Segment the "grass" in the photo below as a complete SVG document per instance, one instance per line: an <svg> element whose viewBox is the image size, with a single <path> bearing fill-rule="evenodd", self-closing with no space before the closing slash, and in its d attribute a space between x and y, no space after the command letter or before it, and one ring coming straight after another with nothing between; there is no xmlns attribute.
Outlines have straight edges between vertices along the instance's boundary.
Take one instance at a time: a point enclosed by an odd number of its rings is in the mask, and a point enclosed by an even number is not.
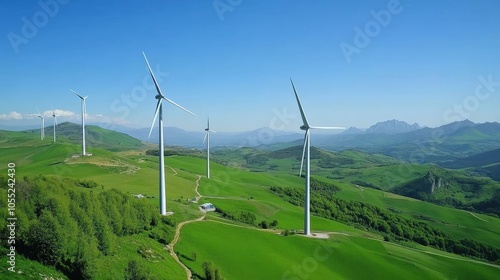
<svg viewBox="0 0 500 280"><path fill-rule="evenodd" d="M197 274L202 274L201 264L205 261L213 261L227 279L303 279L307 278L312 279L387 279L388 275L396 279L452 279L458 276L468 279L493 279L500 272L498 268L461 260L457 260L430 254L375 240L358 237L335 236L327 240L308 238L301 236L290 236L286 237L267 232L243 228L212 222L190 223L183 228L182 237L175 249L185 256L181 259ZM192 257L195 253L196 261Z"/></svg>
<svg viewBox="0 0 500 280"><path fill-rule="evenodd" d="M390 277L409 279L438 279L459 277L478 279L493 279L500 271L495 268L468 261L458 260L463 258L426 247L411 245L424 250L458 258L454 259L433 255L381 241L382 237L334 221L312 216L311 226L313 231L342 233L327 241L294 236L283 237L267 232L256 230L256 226L238 227L215 222L221 220L214 212L208 215L209 222L199 222L186 225L182 230L181 239L176 248L183 256L181 260L200 275L203 260L212 260L228 279L293 279L295 266L309 265L307 275L312 279L380 279ZM212 179L205 178L205 160L201 158L178 156L165 157L167 189L167 209L176 213L171 217L177 222L194 219L201 216L196 204L186 201L195 197L195 182L201 174L199 192L204 196L199 203L211 202L227 211L250 211L258 218L256 222L277 220L279 229L303 229L303 209L292 205L269 191L270 185L303 189L304 180L295 175L277 172L252 172L212 162ZM131 195L139 193L154 197L147 200L158 206L158 163L156 157L146 156L143 150L112 152L104 149L94 148L92 157L71 157L80 151L80 146L63 141L57 143L41 142L32 134L10 131L8 137L0 139L0 162L15 161L17 177L39 175L64 176L94 180L103 187L88 191L98 192L104 189L116 188ZM394 211L403 216L423 221L457 238L469 238L496 246L500 243L500 219L489 216L477 214L483 221L464 211L439 206L369 188L361 190L351 183L339 180L324 179L340 187L337 197L344 199L361 201ZM103 278L121 278L127 262L132 259L137 259L162 279L185 279L184 272L162 246L144 234L117 239L119 247L115 256L101 257L98 269ZM382 174L407 174L388 165L367 168L351 169L353 178L360 172L366 175L367 181L375 184ZM325 260L312 261L317 248L330 252ZM418 166L408 166L409 177L425 172L425 167ZM142 247L149 248L157 258L144 259L138 251ZM25 267L37 267L38 263L20 258L19 265ZM350 151L342 156L364 157L364 153ZM383 156L362 159L378 163L386 160ZM0 167L0 172L6 172L6 164ZM286 166L285 161L275 162ZM47 267L47 273L54 271ZM196 261L191 257L196 253Z"/></svg>

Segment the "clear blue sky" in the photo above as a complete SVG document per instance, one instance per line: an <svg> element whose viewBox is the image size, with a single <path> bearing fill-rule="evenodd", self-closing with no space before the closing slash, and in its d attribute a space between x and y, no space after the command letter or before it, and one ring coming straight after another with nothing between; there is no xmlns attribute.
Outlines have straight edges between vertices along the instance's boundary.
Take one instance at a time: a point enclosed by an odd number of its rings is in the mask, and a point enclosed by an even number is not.
<svg viewBox="0 0 500 280"><path fill-rule="evenodd" d="M309 1L191 0L99 1L43 0L39 1L3 1L0 8L0 57L0 125L38 124L37 109L48 114L52 107L61 115L59 121L80 122L80 100L70 92L69 88L89 96L87 105L90 123L108 121L133 127L149 127L154 113L155 96L141 52L145 51L166 96L197 114L195 118L172 106L164 106L166 126L175 126L189 130L204 129L207 114L211 116L213 129L221 131L241 131L270 126L296 132L301 122L288 77L293 78L309 119L313 125L367 127L379 121L397 119L432 127L467 118L475 122L500 121L500 2L495 0L481 1ZM276 112L292 114L281 121ZM481 83L478 76L488 80L490 75L493 83ZM45 9L38 3L49 3Z"/></svg>

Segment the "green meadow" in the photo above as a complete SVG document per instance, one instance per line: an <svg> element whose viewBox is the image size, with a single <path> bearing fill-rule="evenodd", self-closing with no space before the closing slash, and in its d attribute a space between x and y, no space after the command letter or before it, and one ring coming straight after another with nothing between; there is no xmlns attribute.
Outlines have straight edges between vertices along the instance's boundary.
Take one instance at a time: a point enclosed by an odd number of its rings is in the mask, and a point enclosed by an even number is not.
<svg viewBox="0 0 500 280"><path fill-rule="evenodd" d="M440 251L436 249L411 243L398 244L385 242L381 234L312 215L311 228L314 233L329 233L329 239L307 238L299 234L284 236L279 233L301 231L303 226L303 208L295 206L269 190L270 186L303 189L304 179L297 176L295 170L266 172L260 172L237 168L238 164L211 163L212 179L205 178L205 162L203 158L176 155L166 157L167 209L175 213L169 217L176 225L205 216L205 220L184 225L180 232L180 238L174 249L182 262L198 277L204 280L203 263L210 260L226 279L462 279L496 279L500 273L500 268L493 264ZM158 158L145 153L152 145L111 151L108 144L89 147L93 157L79 157L80 146L61 136L59 142L53 144L50 138L40 142L36 133L0 131L0 174L6 174L7 162L15 162L17 179L41 175L59 178L66 177L96 181L98 187L84 191L97 193L112 189L116 189L128 195L144 194L148 203L158 206ZM500 218L436 205L335 179L320 173L316 178L335 184L340 189L335 195L341 199L359 201L374 205L410 219L425 222L457 239L468 238L497 247L500 242ZM164 246L145 233L117 238L117 251L111 256L98 256L97 279L121 279L129 260L138 260L144 268L155 273L158 279L186 279L186 273ZM201 213L197 205L210 201L217 207L231 213L247 212L255 216L255 225L224 219L218 213ZM35 261L19 256L17 266L26 273L17 277L41 274L62 276L55 268L44 266ZM375 182L392 167L380 166L357 171L365 173L371 182ZM378 162L389 161L384 155L363 159L364 154L349 150L349 156L360 156L360 160ZM260 230L256 223L275 221L279 222L274 230ZM112 137L113 143L136 143L113 134L104 134ZM198 204L191 202L197 195L195 189L199 179L199 192L202 196ZM173 238L173 231L163 237L170 243ZM408 173L408 178L424 171L415 167L416 173ZM0 276L13 276L4 270ZM7 257L3 254L0 260L4 264ZM287 162L292 167L297 163Z"/></svg>

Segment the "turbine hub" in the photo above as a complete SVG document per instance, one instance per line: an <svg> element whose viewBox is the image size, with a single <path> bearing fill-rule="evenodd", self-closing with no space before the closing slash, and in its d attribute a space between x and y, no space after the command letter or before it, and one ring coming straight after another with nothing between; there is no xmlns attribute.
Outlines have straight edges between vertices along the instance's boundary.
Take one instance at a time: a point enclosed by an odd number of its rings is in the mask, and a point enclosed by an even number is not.
<svg viewBox="0 0 500 280"><path fill-rule="evenodd" d="M305 125L303 125L299 128L302 130L308 130L309 128L309 126Z"/></svg>

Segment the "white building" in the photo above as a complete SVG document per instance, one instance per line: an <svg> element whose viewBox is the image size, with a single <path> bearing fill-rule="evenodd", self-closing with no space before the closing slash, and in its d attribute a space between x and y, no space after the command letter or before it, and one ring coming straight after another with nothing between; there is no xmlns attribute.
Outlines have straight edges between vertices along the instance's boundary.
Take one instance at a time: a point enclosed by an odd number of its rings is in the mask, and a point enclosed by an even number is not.
<svg viewBox="0 0 500 280"><path fill-rule="evenodd" d="M206 211L204 212L215 211L216 208L215 207L212 203L205 203L200 206L202 210Z"/></svg>

